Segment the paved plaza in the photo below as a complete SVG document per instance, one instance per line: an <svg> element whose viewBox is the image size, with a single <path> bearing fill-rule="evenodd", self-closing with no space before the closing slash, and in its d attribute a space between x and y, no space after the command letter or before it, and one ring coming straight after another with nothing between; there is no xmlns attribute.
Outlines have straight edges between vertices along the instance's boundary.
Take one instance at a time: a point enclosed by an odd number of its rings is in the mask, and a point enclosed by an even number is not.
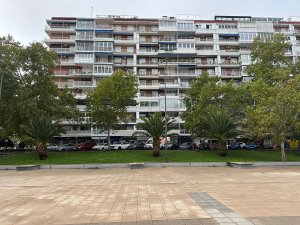
<svg viewBox="0 0 300 225"><path fill-rule="evenodd" d="M127 168L87 169L47 169L21 172L12 170L0 171L0 225L19 225L26 224L30 225L67 224L132 225L218 225L300 225L300 167L266 167L247 169L221 167L217 168L205 167L167 167L165 168L154 168L132 169Z"/></svg>

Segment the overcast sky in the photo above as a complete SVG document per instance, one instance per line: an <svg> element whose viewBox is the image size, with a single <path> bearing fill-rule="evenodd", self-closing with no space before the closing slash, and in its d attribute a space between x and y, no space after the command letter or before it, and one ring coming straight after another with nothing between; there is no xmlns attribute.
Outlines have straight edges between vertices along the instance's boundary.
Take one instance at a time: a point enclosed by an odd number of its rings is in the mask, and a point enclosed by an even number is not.
<svg viewBox="0 0 300 225"><path fill-rule="evenodd" d="M18 41L24 44L35 41L42 41L46 36L44 29L46 24L45 20L54 16L87 17L91 17L91 7L93 7L93 18L97 15L135 15L139 17L146 17L146 18L166 16L175 16L181 14L198 16L202 19L212 19L214 15L231 15L254 16L281 17L287 18L290 16L295 16L300 20L300 0L204 0L47 0L0 0L0 36L11 34Z"/></svg>

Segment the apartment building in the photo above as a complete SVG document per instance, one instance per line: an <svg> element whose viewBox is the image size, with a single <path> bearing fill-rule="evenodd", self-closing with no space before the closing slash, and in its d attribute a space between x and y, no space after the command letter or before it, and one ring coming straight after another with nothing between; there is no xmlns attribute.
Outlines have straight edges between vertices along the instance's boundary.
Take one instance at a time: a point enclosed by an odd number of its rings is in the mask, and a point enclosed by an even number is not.
<svg viewBox="0 0 300 225"><path fill-rule="evenodd" d="M134 107L128 107L128 111L131 115L131 119L128 123L120 124L118 130L112 132L112 140L132 139L132 134L136 129L136 124L141 118L151 113L165 110L165 94L168 117L175 117L178 128L175 132L179 135L186 135L183 122L179 114L186 109L183 100L192 80L206 72L211 76L217 76L223 81L232 80L237 83L249 81L250 77L243 70L250 62L250 45L255 37L267 38L276 33L282 33L293 46L285 55L295 62L300 52L300 22L290 20L286 21L282 18L274 18L239 16L215 16L213 20L194 20L171 17L154 18L148 19L126 16L98 16L94 18L53 17L47 21L45 30L48 36L45 42L49 48L57 53L60 59L60 63L53 74L53 78L58 87L62 89L66 87L72 90L82 114L82 121L77 122L64 120L60 122L65 125L66 132L60 139L67 141L73 140L80 141L88 139L106 139L106 133L94 126L90 127L88 122L90 118L85 106L87 93L90 89L94 88L100 80L111 75L114 71L121 69L135 74L138 79L139 92L137 98L138 105Z"/></svg>

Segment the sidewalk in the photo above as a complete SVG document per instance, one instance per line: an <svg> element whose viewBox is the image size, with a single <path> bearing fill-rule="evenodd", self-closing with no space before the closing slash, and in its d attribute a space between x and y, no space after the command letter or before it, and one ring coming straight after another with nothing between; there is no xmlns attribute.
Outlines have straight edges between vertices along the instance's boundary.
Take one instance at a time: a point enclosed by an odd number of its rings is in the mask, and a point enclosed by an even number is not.
<svg viewBox="0 0 300 225"><path fill-rule="evenodd" d="M166 224L173 225L179 224L186 225L200 224L207 225L219 224L224 225L275 225L279 224L292 225L300 225L300 167L264 167L248 169L243 169L223 167L178 167L154 168L139 169L119 168L93 169L47 169L21 172L12 170L0 171L0 224L5 225L37 224L41 225L56 224L98 224L113 225L117 224L128 225Z"/></svg>

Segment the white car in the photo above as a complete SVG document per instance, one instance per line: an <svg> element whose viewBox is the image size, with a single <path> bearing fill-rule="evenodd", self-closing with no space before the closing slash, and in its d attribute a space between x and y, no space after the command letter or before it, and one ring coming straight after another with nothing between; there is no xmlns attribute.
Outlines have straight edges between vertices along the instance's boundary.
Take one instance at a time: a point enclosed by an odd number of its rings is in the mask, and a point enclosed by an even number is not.
<svg viewBox="0 0 300 225"><path fill-rule="evenodd" d="M108 144L106 143L104 144L98 144L96 145L91 149L96 150L104 151L108 150Z"/></svg>
<svg viewBox="0 0 300 225"><path fill-rule="evenodd" d="M116 143L111 145L111 149L118 150L124 150L128 149L129 143Z"/></svg>

